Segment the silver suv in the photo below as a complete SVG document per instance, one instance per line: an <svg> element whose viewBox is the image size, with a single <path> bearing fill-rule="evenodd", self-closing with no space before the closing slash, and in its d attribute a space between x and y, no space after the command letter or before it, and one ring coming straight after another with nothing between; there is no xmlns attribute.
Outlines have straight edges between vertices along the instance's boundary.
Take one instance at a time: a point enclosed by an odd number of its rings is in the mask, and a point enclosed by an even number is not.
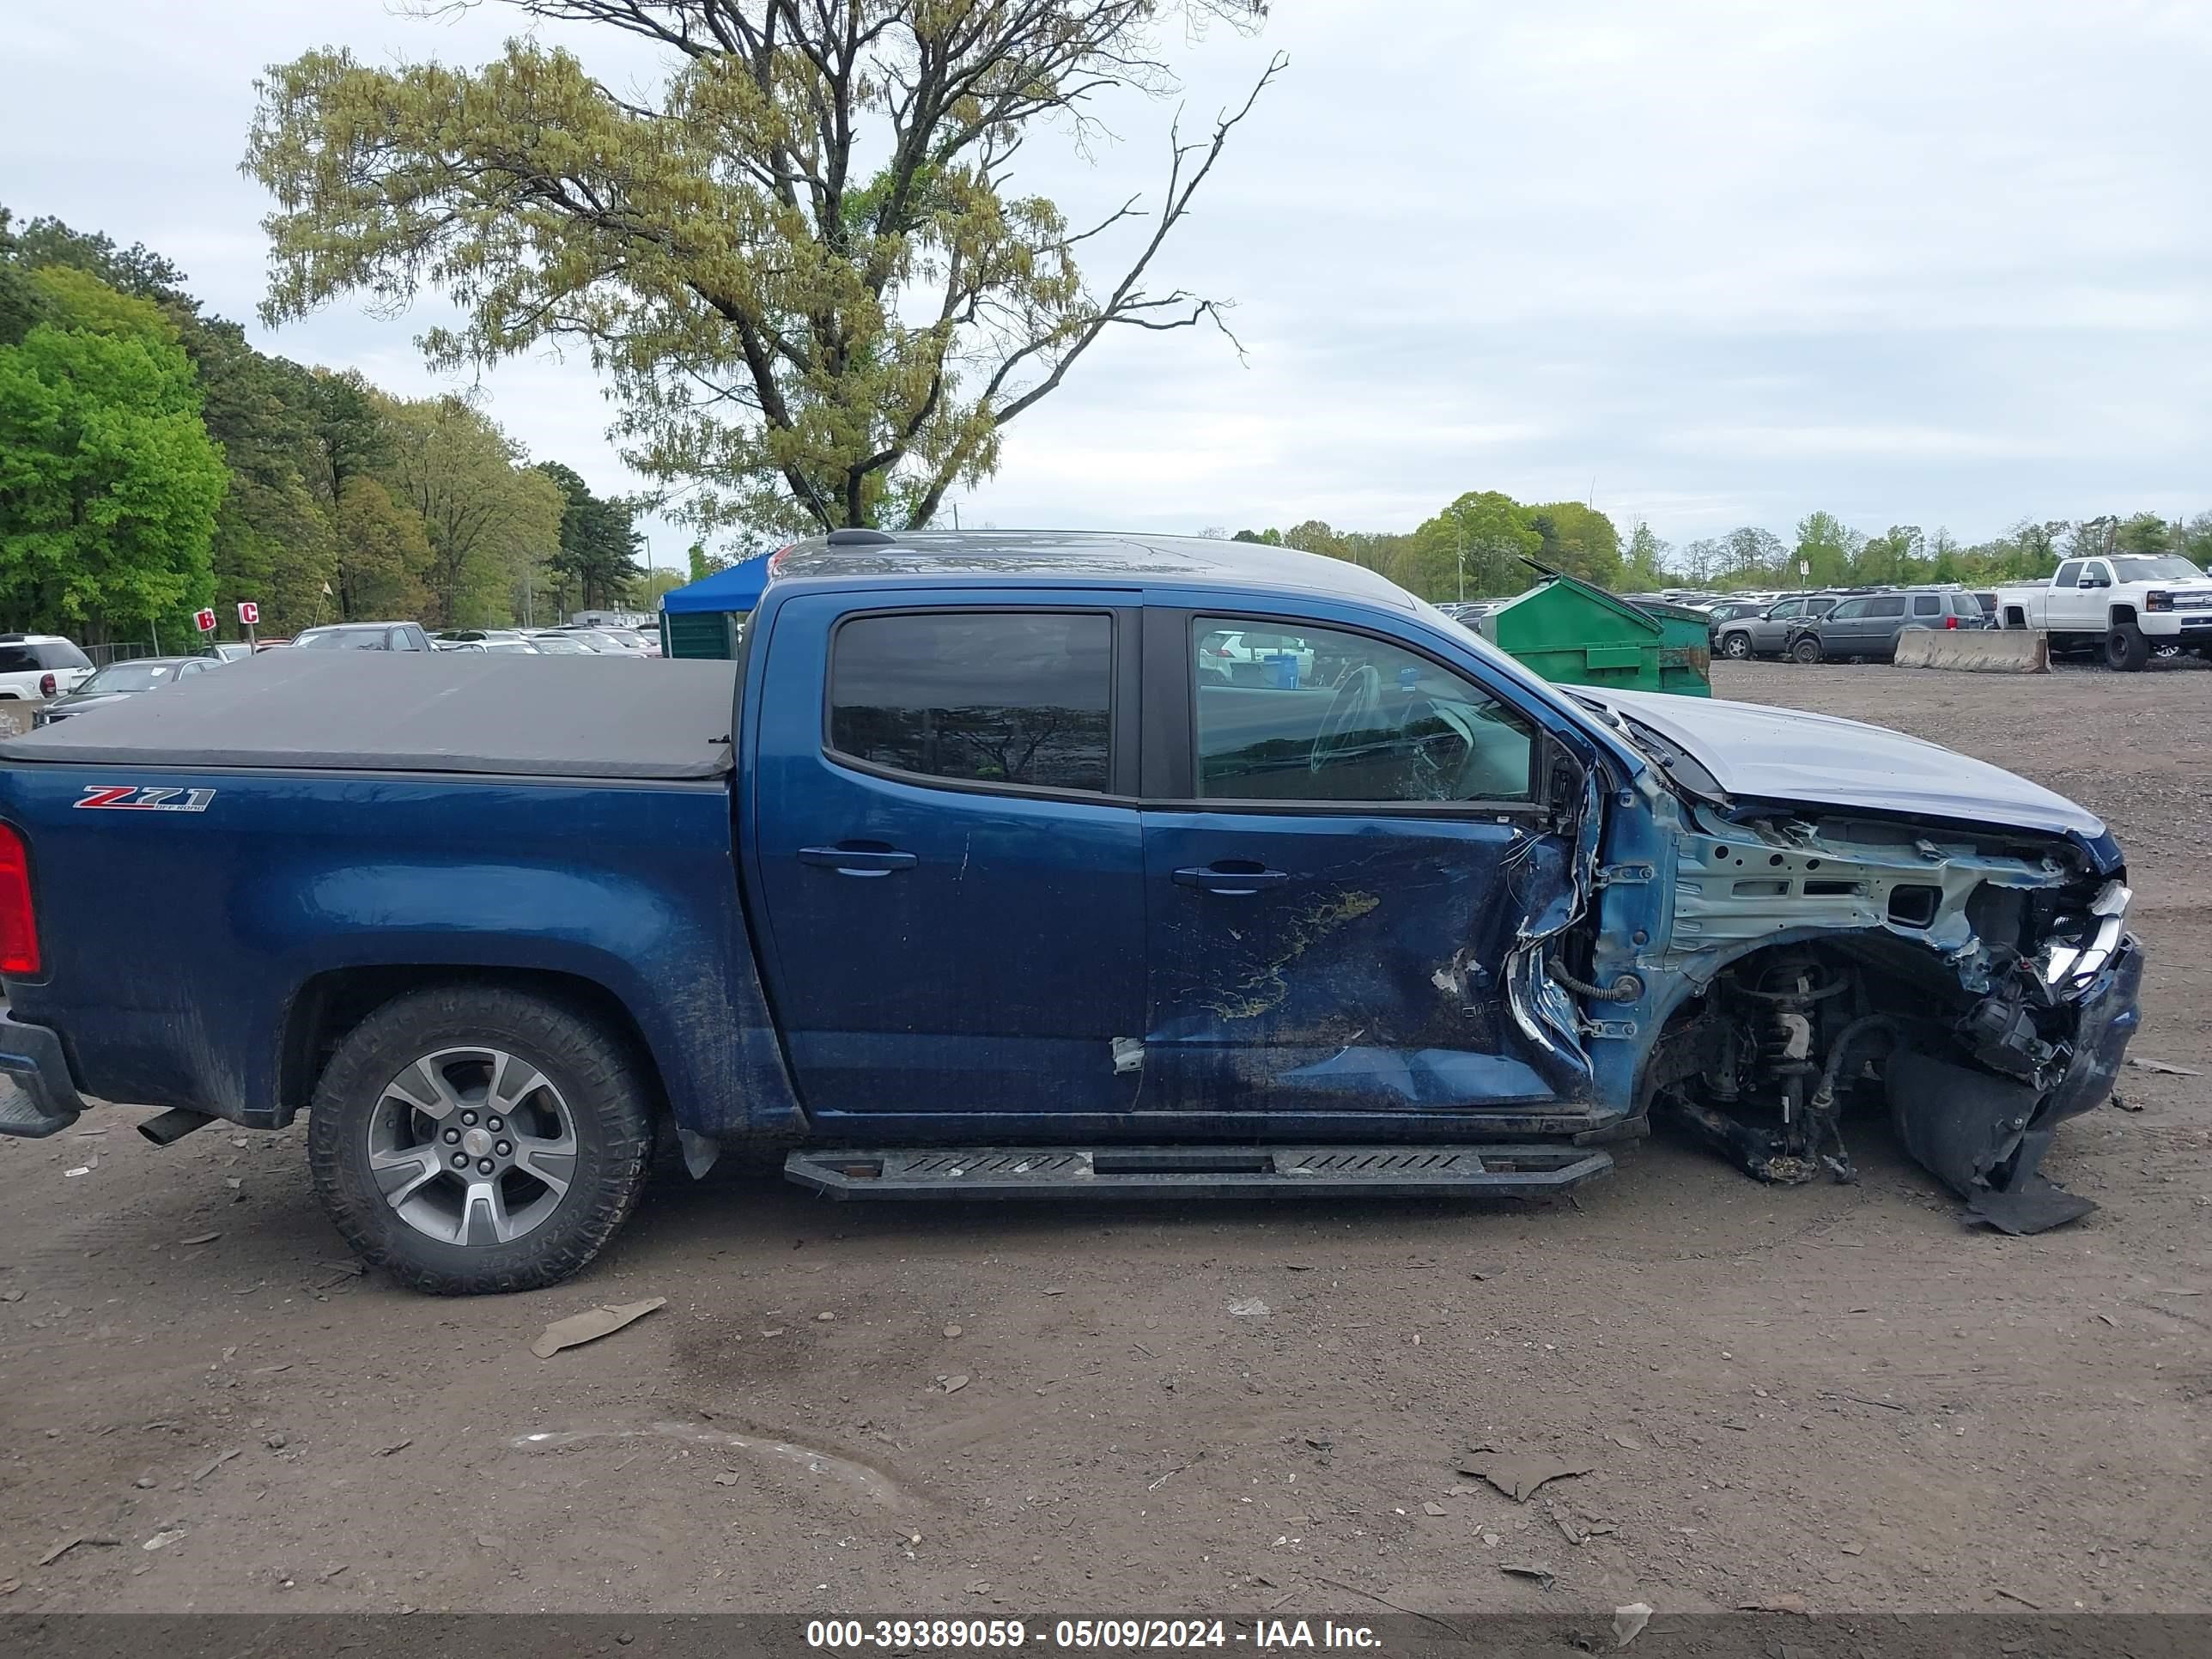
<svg viewBox="0 0 2212 1659"><path fill-rule="evenodd" d="M1826 660L1893 659L1899 635L1909 629L1978 629L1987 627L1987 618L1975 593L1963 589L1912 588L1856 597L1840 601L1822 617L1801 623L1790 630L1786 654L1797 662L1811 664Z"/></svg>

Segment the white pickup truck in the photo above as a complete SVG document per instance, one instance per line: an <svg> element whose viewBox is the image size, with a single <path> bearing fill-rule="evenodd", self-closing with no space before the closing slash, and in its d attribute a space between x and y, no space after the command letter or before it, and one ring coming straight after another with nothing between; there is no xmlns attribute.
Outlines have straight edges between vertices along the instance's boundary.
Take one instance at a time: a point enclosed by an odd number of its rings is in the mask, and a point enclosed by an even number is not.
<svg viewBox="0 0 2212 1659"><path fill-rule="evenodd" d="M1996 624L2004 629L2046 629L2052 652L2100 650L2109 667L2130 672L2145 667L2155 650L2179 648L2212 659L2212 581L2191 561L2176 556L2116 554L2064 561L2046 585L1996 589Z"/></svg>

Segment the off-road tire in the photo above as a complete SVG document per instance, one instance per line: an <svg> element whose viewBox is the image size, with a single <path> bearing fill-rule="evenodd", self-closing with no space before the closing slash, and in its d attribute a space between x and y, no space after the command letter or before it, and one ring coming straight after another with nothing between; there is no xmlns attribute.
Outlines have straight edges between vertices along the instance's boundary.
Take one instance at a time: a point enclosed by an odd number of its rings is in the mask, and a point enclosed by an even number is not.
<svg viewBox="0 0 2212 1659"><path fill-rule="evenodd" d="M2111 627L2104 641L2104 657L2107 666L2118 672L2139 672L2148 665L2152 653L2149 641L2138 626L2130 623L2122 623Z"/></svg>
<svg viewBox="0 0 2212 1659"><path fill-rule="evenodd" d="M1793 661L1806 665L1817 665L1824 660L1824 653L1818 638L1806 635L1790 644L1789 653Z"/></svg>
<svg viewBox="0 0 2212 1659"><path fill-rule="evenodd" d="M1741 632L1725 634L1722 638L1719 655L1732 660L1741 661L1747 659L1753 654L1749 635Z"/></svg>
<svg viewBox="0 0 2212 1659"><path fill-rule="evenodd" d="M330 1220L358 1255L408 1288L441 1296L501 1293L543 1288L562 1282L590 1263L628 1218L645 1185L654 1139L650 1094L627 1047L587 1015L561 1002L514 989L447 985L402 995L371 1013L342 1040L318 1083L307 1128L311 1177ZM445 1048L480 1044L496 1046L535 1066L562 1093L574 1122L577 1149L568 1187L550 1216L523 1236L507 1243L468 1245L441 1242L412 1227L386 1200L369 1168L367 1126L388 1084L417 1058Z"/></svg>

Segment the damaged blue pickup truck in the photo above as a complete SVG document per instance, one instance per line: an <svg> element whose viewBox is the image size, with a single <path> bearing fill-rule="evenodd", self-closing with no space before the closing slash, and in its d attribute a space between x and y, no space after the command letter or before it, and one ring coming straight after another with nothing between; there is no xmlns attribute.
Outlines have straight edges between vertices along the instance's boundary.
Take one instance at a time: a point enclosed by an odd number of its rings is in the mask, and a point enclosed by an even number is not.
<svg viewBox="0 0 2212 1659"><path fill-rule="evenodd" d="M214 1120L274 1130L305 1109L312 1177L334 1224L362 1256L423 1291L469 1293L549 1285L590 1262L636 1202L658 1140L702 1174L724 1148L775 1146L801 1184L843 1199L1160 1194L1217 1189L1528 1196L1571 1188L1668 1115L1765 1180L1850 1178L1853 1111L1886 1111L1909 1152L1986 1221L2029 1231L2090 1207L2037 1174L2057 1123L2106 1100L2134 1024L2141 966L2119 847L2088 811L1992 766L1874 727L1750 705L1555 689L1382 579L1346 562L1249 544L1138 536L842 532L782 552L734 664L278 652L0 745L1 1131L52 1134L96 1098L167 1109L142 1127L163 1145Z"/></svg>

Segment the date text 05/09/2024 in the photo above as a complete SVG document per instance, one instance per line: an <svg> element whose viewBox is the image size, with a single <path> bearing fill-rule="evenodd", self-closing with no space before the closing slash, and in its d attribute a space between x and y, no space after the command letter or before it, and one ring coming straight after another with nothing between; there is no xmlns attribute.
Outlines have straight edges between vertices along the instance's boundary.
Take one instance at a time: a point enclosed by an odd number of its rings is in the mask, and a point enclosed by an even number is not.
<svg viewBox="0 0 2212 1659"><path fill-rule="evenodd" d="M1216 1619L1064 1619L1031 1623L1018 1620L813 1620L805 1626L805 1644L814 1649L908 1652L925 1650L1009 1651L1026 1647L1072 1650L1125 1650L1243 1648L1254 1651L1319 1649L1371 1651L1381 1648L1381 1639L1370 1626L1325 1620L1260 1620L1249 1623Z"/></svg>

